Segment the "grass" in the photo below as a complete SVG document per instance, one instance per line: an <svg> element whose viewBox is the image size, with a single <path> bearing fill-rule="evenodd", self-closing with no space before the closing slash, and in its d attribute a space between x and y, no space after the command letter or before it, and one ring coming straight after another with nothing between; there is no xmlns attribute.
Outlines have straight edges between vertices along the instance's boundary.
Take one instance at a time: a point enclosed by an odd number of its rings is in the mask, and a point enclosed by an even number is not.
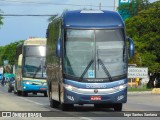
<svg viewBox="0 0 160 120"><path fill-rule="evenodd" d="M136 87L128 87L128 91L131 92L135 92L148 91L152 91L153 88L147 88L146 85L142 85L144 86Z"/></svg>

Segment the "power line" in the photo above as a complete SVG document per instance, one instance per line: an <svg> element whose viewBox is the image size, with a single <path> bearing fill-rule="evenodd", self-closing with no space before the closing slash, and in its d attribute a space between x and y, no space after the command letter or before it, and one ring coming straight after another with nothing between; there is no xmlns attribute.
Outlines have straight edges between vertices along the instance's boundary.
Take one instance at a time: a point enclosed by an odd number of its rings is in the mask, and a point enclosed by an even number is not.
<svg viewBox="0 0 160 120"><path fill-rule="evenodd" d="M57 14L52 15L46 14L41 15L43 14L0 14L0 16L18 16L16 17L25 16L34 16L32 17L36 16L34 17L38 16L36 17L41 16L39 17L43 16L45 17L46 16L57 16Z"/></svg>
<svg viewBox="0 0 160 120"><path fill-rule="evenodd" d="M29 4L36 4L49 5L53 5L57 6L55 5L62 6L60 5L67 6L76 6L89 7L98 7L99 9L99 5L86 5L72 4L66 4L62 3L64 4L60 3L56 3L46 2L26 2L18 1L14 0L16 1L1 0L0 1L5 2L16 3ZM103 7L115 7L113 6L100 6Z"/></svg>
<svg viewBox="0 0 160 120"><path fill-rule="evenodd" d="M59 14L0 14L0 16L11 16L15 17L13 16L18 17L29 16L36 17L40 17L38 16L42 17L45 16L43 17L47 16L52 17L50 16L55 16L55 17ZM151 14L158 14L159 16L160 13L137 13L137 15ZM121 15L133 15L133 13L118 13Z"/></svg>

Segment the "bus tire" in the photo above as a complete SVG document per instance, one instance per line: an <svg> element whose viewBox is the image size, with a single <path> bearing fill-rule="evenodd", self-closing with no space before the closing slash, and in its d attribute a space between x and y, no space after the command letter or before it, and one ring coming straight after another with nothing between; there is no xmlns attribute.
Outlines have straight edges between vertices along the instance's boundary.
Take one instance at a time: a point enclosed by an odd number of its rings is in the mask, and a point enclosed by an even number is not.
<svg viewBox="0 0 160 120"><path fill-rule="evenodd" d="M66 104L62 103L61 106L62 111L68 111L70 108L72 111L73 105L74 104Z"/></svg>
<svg viewBox="0 0 160 120"><path fill-rule="evenodd" d="M26 97L27 95L28 97L28 93L23 91L22 94L22 96Z"/></svg>
<svg viewBox="0 0 160 120"><path fill-rule="evenodd" d="M118 103L113 105L114 111L122 111L122 105L123 107L122 103Z"/></svg>
<svg viewBox="0 0 160 120"><path fill-rule="evenodd" d="M20 96L21 96L21 91L17 91L17 95Z"/></svg>
<svg viewBox="0 0 160 120"><path fill-rule="evenodd" d="M44 97L48 97L47 92L45 92L44 95Z"/></svg>

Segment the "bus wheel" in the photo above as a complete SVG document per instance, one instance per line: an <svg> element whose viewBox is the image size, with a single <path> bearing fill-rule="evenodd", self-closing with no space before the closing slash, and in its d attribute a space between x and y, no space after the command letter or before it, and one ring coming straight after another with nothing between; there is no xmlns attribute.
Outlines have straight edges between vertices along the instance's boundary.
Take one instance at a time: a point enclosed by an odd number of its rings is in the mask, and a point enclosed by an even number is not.
<svg viewBox="0 0 160 120"><path fill-rule="evenodd" d="M68 111L70 108L72 111L73 105L74 104L66 104L62 103L61 106L62 111Z"/></svg>
<svg viewBox="0 0 160 120"><path fill-rule="evenodd" d="M119 104L114 104L113 107L115 111L122 111L122 103L117 103Z"/></svg>
<svg viewBox="0 0 160 120"><path fill-rule="evenodd" d="M26 97L27 95L28 97L28 93L26 92L22 92L22 96Z"/></svg>
<svg viewBox="0 0 160 120"><path fill-rule="evenodd" d="M59 104L60 103L52 99L52 92L50 90L49 95L50 107L54 108L58 108Z"/></svg>
<svg viewBox="0 0 160 120"><path fill-rule="evenodd" d="M21 96L21 91L17 91L17 95L20 96Z"/></svg>
<svg viewBox="0 0 160 120"><path fill-rule="evenodd" d="M47 92L45 92L44 95L44 97L48 97Z"/></svg>

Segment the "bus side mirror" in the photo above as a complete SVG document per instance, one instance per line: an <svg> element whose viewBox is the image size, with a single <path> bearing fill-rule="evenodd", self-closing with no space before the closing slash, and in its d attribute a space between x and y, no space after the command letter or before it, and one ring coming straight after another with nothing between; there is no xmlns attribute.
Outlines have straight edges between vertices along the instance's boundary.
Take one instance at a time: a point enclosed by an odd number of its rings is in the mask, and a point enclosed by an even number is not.
<svg viewBox="0 0 160 120"><path fill-rule="evenodd" d="M128 38L129 44L129 56L131 59L134 55L134 43L132 39L130 38Z"/></svg>
<svg viewBox="0 0 160 120"><path fill-rule="evenodd" d="M48 40L49 34L49 30L47 28L46 33L46 37Z"/></svg>
<svg viewBox="0 0 160 120"><path fill-rule="evenodd" d="M18 66L21 67L22 65L22 61L23 55L21 53L18 58Z"/></svg>
<svg viewBox="0 0 160 120"><path fill-rule="evenodd" d="M56 55L59 59L61 56L61 39L59 37L56 45Z"/></svg>

